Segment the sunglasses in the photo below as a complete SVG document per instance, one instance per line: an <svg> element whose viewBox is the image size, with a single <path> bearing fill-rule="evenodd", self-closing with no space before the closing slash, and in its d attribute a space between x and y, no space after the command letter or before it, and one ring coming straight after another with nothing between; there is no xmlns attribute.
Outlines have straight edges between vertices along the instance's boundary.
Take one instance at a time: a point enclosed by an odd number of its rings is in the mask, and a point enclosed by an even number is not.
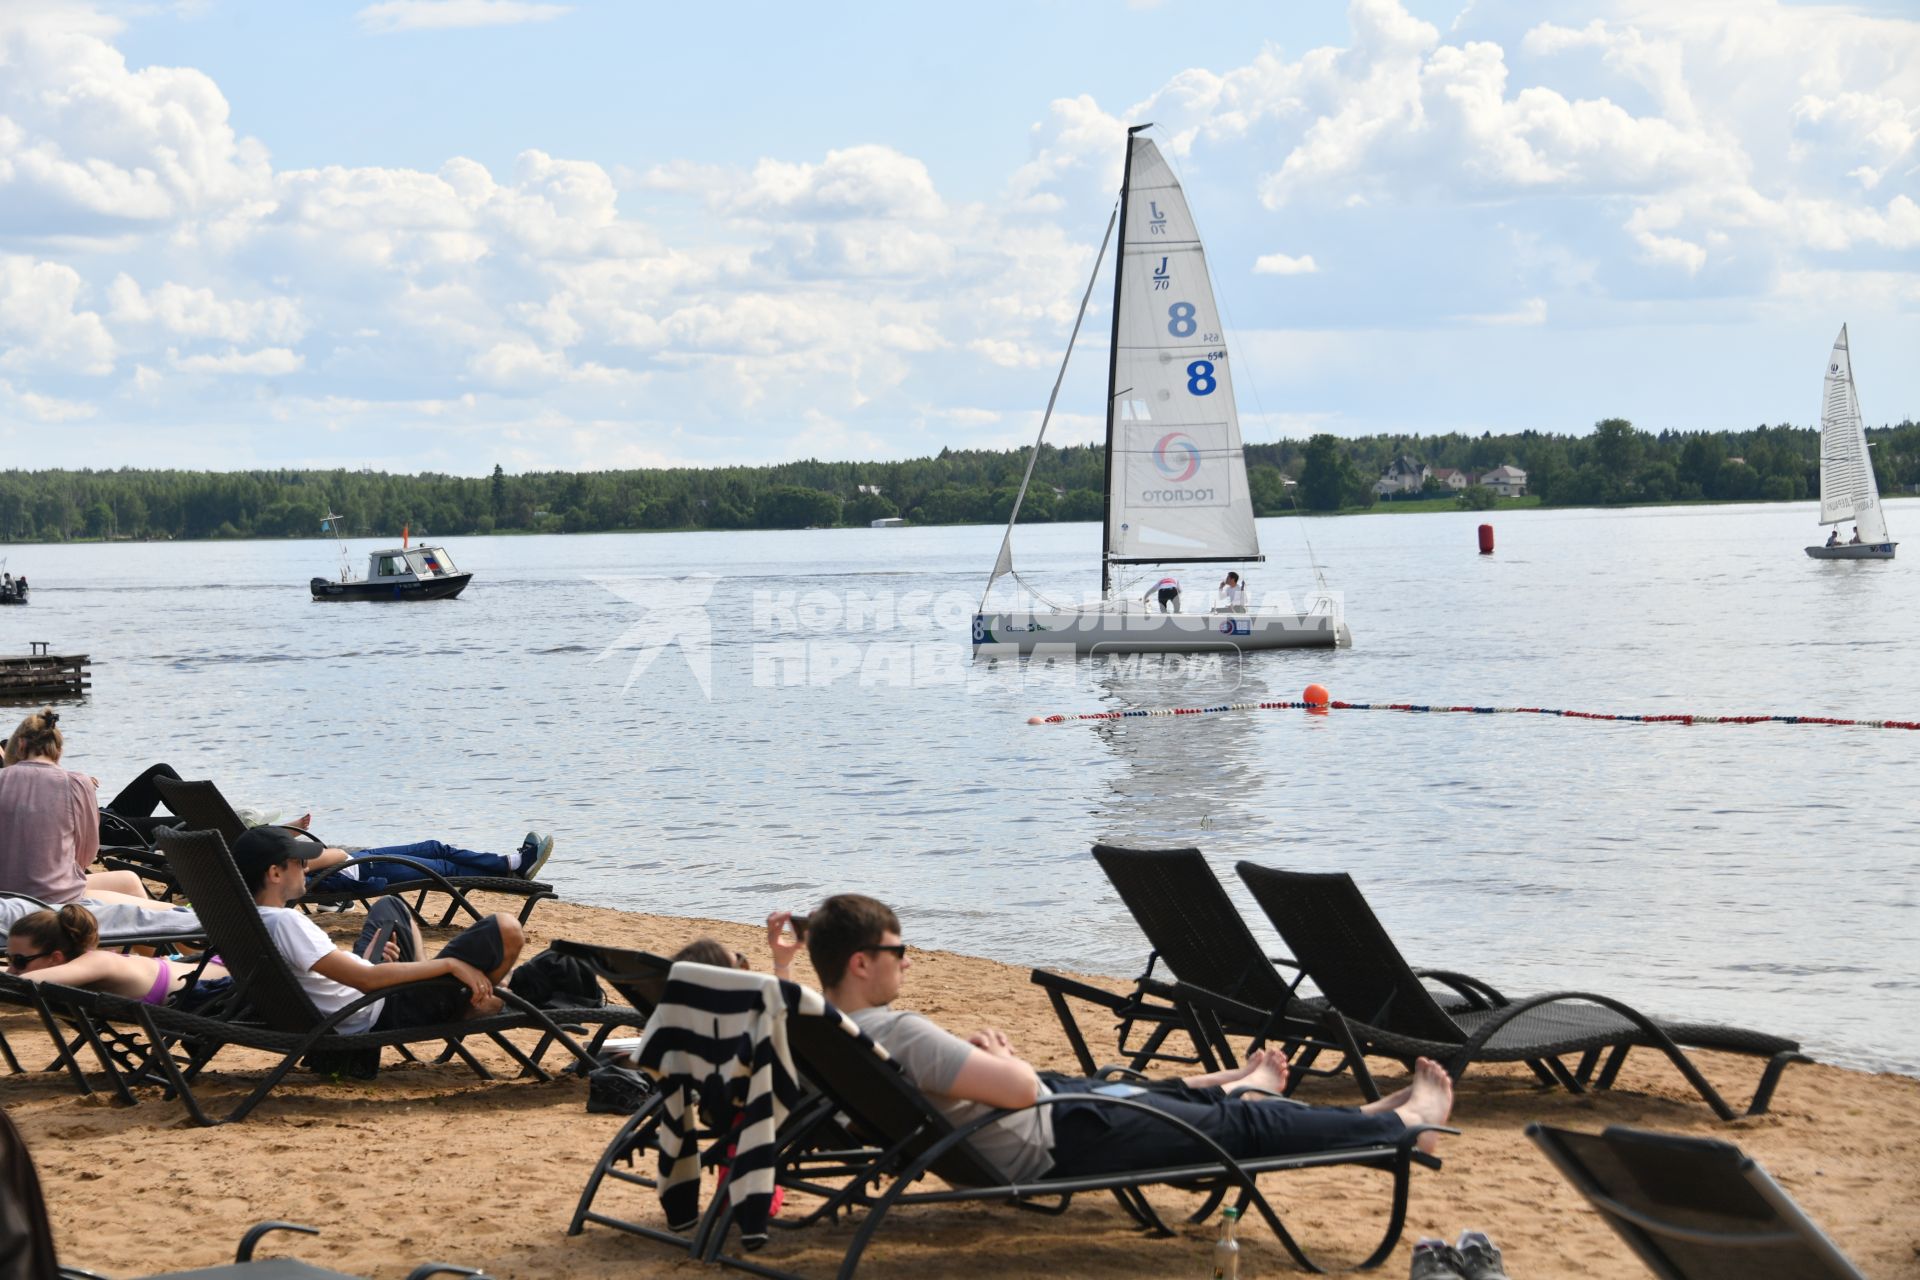
<svg viewBox="0 0 1920 1280"><path fill-rule="evenodd" d="M16 953L9 951L6 956L8 967L12 969L23 969L32 962L50 955L51 951L47 952L28 954Z"/></svg>
<svg viewBox="0 0 1920 1280"><path fill-rule="evenodd" d="M897 959L904 960L907 950L906 943L878 945L863 948L864 951L875 953L890 953Z"/></svg>

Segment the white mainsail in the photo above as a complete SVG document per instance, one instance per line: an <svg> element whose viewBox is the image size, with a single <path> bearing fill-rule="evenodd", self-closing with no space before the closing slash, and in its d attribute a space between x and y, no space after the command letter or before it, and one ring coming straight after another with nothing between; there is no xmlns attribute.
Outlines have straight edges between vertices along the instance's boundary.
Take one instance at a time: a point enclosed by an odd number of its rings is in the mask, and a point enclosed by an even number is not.
<svg viewBox="0 0 1920 1280"><path fill-rule="evenodd" d="M1111 563L1260 558L1226 346L1203 251L1184 193L1153 141L1131 136L1122 242L1117 261L1115 349L1109 395L1107 557Z"/></svg>
<svg viewBox="0 0 1920 1280"><path fill-rule="evenodd" d="M1831 524L1851 521L1857 524L1863 544L1888 542L1888 533L1880 503L1851 370L1847 330L1844 324L1834 345L1825 379L1822 420L1820 486L1820 524Z"/></svg>

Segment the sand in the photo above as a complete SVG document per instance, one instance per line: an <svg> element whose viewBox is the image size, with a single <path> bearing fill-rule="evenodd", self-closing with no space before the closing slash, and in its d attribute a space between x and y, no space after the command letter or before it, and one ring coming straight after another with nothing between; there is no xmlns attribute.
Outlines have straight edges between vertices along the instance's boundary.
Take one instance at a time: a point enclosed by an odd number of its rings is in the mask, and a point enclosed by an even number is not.
<svg viewBox="0 0 1920 1280"><path fill-rule="evenodd" d="M595 1226L572 1238L564 1234L585 1177L621 1118L586 1114L582 1080L477 1082L459 1066L387 1066L375 1082L336 1084L298 1072L243 1124L200 1129L151 1089L131 1109L77 1096L61 1076L34 1073L0 1079L0 1097L26 1136L41 1173L63 1262L121 1276L225 1261L250 1222L281 1217L321 1228L320 1239L281 1236L269 1249L383 1280L431 1258L484 1268L496 1278L624 1277L696 1271L668 1247ZM1735 1141L1761 1162L1869 1277L1920 1278L1920 1080L1816 1065L1789 1069L1769 1115L1721 1124L1657 1055L1640 1053L1610 1094L1582 1097L1541 1090L1523 1070L1475 1069L1461 1083L1454 1120L1465 1135L1444 1140L1442 1171L1416 1170L1406 1235L1377 1275L1405 1276L1414 1239L1483 1228L1502 1246L1514 1278L1635 1277L1647 1274L1521 1134L1530 1120L1589 1130L1618 1123ZM1086 1197L1059 1219L984 1207L928 1207L894 1215L861 1268L866 1276L960 1277L987 1274L1094 1277L1206 1274L1214 1226L1181 1227L1177 1239L1142 1239L1109 1198ZM1024 970L960 954L914 951L905 1004L959 1031L998 1024L1036 1065L1072 1070L1071 1055L1044 997ZM1352 1262L1371 1246L1385 1218L1384 1177L1352 1172L1269 1176L1262 1187L1308 1249ZM763 957L759 929L548 902L534 914L528 956L555 936L670 951L703 932ZM811 1275L832 1275L852 1230L845 1224L777 1234L763 1257ZM1243 1230L1243 1276L1295 1273L1263 1223ZM1744 1102L1758 1073L1754 1060L1701 1054L1702 1069L1729 1098ZM208 1081L231 1106L263 1059L237 1050L223 1053ZM45 1061L44 1035L32 1020L7 1012L0 1025L31 1066ZM659 1222L648 1192L624 1187L609 1193L620 1212ZM1313 1082L1300 1096L1332 1104L1358 1101L1350 1082ZM1171 1215L1193 1199L1163 1190L1152 1198ZM355 915L324 918L343 939L358 929ZM489 1046L484 1059L506 1071L507 1058Z"/></svg>

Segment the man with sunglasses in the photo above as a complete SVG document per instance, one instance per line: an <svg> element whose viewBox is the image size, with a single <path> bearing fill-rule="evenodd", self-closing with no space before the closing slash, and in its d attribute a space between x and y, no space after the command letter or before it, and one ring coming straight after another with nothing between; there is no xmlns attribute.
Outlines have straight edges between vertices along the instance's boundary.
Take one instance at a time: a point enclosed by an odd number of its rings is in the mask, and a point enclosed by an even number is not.
<svg viewBox="0 0 1920 1280"><path fill-rule="evenodd" d="M1212 1161L1214 1154L1179 1128L1134 1107L1101 1106L1101 1096L1126 1096L1199 1129L1236 1158L1280 1155L1397 1142L1411 1125L1444 1125L1452 1107L1451 1081L1439 1064L1420 1058L1409 1088L1360 1108L1306 1106L1278 1096L1286 1085L1286 1059L1277 1051L1255 1051L1241 1069L1145 1085L1121 1084L1039 1071L1015 1054L1005 1032L987 1027L962 1040L920 1014L892 1009L911 964L894 911L870 897L846 893L829 898L804 921L804 940L826 997L892 1056L903 1072L957 1128L998 1108L1012 1112L976 1133L972 1144L1012 1181L1027 1181L1051 1173L1073 1176ZM1042 1107L1034 1104L1053 1095L1078 1095ZM1437 1134L1418 1139L1429 1150Z"/></svg>

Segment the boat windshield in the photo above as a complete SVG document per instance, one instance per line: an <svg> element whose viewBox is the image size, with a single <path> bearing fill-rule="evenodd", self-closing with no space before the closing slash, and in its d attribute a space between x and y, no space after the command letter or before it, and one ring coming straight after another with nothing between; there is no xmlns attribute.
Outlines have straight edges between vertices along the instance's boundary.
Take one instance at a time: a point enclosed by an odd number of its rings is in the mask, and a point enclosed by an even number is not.
<svg viewBox="0 0 1920 1280"><path fill-rule="evenodd" d="M440 547L424 548L425 561L428 570L433 574L442 576L454 574L457 570L445 549Z"/></svg>

